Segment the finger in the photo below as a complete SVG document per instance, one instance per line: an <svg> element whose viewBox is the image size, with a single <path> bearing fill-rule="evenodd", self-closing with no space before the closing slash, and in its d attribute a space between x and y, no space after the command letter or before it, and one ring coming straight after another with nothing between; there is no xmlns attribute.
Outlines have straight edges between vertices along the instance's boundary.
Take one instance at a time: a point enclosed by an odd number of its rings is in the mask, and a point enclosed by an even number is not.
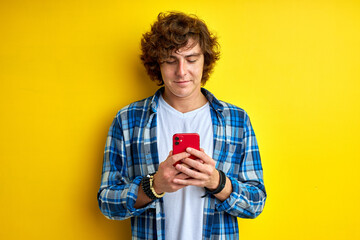
<svg viewBox="0 0 360 240"><path fill-rule="evenodd" d="M187 179L191 179L191 177L189 177L189 176L185 174L180 172L180 173L176 175L174 179L183 179L181 180Z"/></svg>
<svg viewBox="0 0 360 240"><path fill-rule="evenodd" d="M205 185L204 182L204 181L199 180L191 178L189 179L175 179L172 181L176 184L190 186L190 185L193 186L203 187Z"/></svg>
<svg viewBox="0 0 360 240"><path fill-rule="evenodd" d="M188 165L192 169L198 171L207 175L210 176L213 172L215 168L215 163L213 164L205 164L203 163L205 162L200 159L198 159L194 160L190 158L185 158L187 159L183 159L182 162Z"/></svg>
<svg viewBox="0 0 360 240"><path fill-rule="evenodd" d="M170 162L171 165L172 163L172 165L179 161L181 161L181 160L186 158L190 156L190 154L186 152L184 152L177 154L173 155L169 158L168 158Z"/></svg>
<svg viewBox="0 0 360 240"><path fill-rule="evenodd" d="M182 166L190 169L192 167L184 163L184 160L187 158L183 159L182 160L181 166L182 164Z"/></svg>
<svg viewBox="0 0 360 240"><path fill-rule="evenodd" d="M185 151L204 161L205 163L209 163L209 164L213 163L214 160L205 153L205 152L197 150L193 148L188 147Z"/></svg>
<svg viewBox="0 0 360 240"><path fill-rule="evenodd" d="M176 164L176 169L181 172L187 175L192 178L200 180L204 180L208 178L207 177L205 174L195 170L196 169L190 169L183 166L179 164L177 166Z"/></svg>
<svg viewBox="0 0 360 240"><path fill-rule="evenodd" d="M188 158L186 158L182 160L184 166L186 164L188 167L189 168L193 168L202 172L205 166L204 167L203 160L199 159L193 160L195 159Z"/></svg>

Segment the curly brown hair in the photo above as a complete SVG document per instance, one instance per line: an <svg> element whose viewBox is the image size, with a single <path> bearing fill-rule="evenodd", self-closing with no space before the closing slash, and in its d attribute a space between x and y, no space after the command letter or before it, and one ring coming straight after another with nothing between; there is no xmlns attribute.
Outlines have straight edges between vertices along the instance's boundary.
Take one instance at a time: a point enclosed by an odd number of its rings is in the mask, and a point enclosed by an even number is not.
<svg viewBox="0 0 360 240"><path fill-rule="evenodd" d="M160 69L160 64L162 60L168 58L172 52L186 46L190 38L194 39L197 44L198 42L204 56L204 65L201 83L204 85L208 79L216 63L220 56L219 45L217 39L208 29L205 23L196 16L194 15L189 15L179 12L169 12L167 13L160 13L157 18L157 21L151 26L151 30L143 35L141 42L141 51L142 49L141 59L151 80L157 81L160 86L164 84Z"/></svg>

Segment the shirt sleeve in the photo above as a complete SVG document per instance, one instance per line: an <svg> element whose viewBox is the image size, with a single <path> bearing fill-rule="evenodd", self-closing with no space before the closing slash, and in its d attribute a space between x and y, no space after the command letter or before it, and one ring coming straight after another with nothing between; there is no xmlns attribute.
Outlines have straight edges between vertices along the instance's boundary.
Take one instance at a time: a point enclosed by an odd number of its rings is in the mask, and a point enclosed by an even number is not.
<svg viewBox="0 0 360 240"><path fill-rule="evenodd" d="M264 185L263 176L263 171L257 141L248 116L245 113L243 139L243 144L241 150L241 162L235 164L240 164L238 177L228 177L232 184L233 191L228 198L222 202L218 201L215 208L219 211L224 211L234 216L245 218L255 218L261 213L264 207L266 198L267 197Z"/></svg>
<svg viewBox="0 0 360 240"><path fill-rule="evenodd" d="M155 206L153 202L140 209L134 208L142 176L137 176L132 179L129 178L128 173L134 166L132 166L131 161L127 161L127 157L125 143L122 126L117 117L115 118L109 130L104 152L104 158L103 163L101 185L98 194L98 201L101 212L109 219L120 220L126 219L133 216L137 216L144 212L147 209Z"/></svg>

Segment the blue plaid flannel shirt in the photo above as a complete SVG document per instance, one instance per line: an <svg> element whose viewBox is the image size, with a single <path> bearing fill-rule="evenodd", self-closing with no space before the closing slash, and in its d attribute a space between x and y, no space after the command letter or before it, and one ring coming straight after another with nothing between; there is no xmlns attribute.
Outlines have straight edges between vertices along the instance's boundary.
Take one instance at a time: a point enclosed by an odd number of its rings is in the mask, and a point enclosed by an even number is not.
<svg viewBox="0 0 360 240"><path fill-rule="evenodd" d="M159 97L164 88L160 88L153 96L126 106L118 112L109 130L104 153L104 159L101 184L98 194L99 207L104 215L109 219L120 220L131 218L132 234L132 239L165 239L165 216L162 199L158 199L139 209L133 208L137 198L138 188L142 177L154 172L158 169L159 163L157 147L156 126L156 111ZM203 239L239 239L237 217L246 218L255 218L262 212L266 198L260 155L255 135L248 116L245 111L233 105L218 100L206 89L201 90L209 101L214 135L214 145L213 158L216 162L216 168L222 170L232 182L233 192L223 203L210 194L205 198Z"/></svg>

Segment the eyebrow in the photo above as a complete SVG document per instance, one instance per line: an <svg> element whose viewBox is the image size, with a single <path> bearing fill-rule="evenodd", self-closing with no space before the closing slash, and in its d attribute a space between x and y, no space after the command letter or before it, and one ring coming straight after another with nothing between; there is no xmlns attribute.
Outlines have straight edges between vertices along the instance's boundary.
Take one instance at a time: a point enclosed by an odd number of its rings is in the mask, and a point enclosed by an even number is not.
<svg viewBox="0 0 360 240"><path fill-rule="evenodd" d="M185 58L192 57L200 56L202 53L192 53L184 56ZM178 58L176 56L172 55L170 55L169 58Z"/></svg>

